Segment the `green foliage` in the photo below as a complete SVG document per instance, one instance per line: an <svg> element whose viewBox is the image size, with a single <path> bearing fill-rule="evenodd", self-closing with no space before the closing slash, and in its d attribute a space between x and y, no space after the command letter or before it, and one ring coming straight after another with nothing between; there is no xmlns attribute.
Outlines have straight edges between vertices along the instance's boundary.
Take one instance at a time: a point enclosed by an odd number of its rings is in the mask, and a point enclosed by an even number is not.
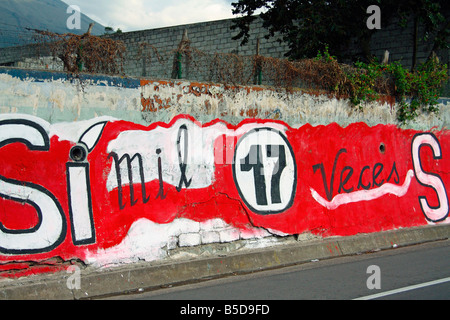
<svg viewBox="0 0 450 320"><path fill-rule="evenodd" d="M374 61L368 64L360 62L355 63L355 68L353 72L346 74L351 84L349 93L351 103L363 109L363 102L368 102L380 98L380 94L394 95L399 106L398 115L398 120L403 123L413 120L417 117L420 112L439 112L438 101L440 91L448 79L448 74L447 65L441 64L435 59L431 59L421 65L414 71L410 71L406 69L398 62L384 65Z"/></svg>
<svg viewBox="0 0 450 320"><path fill-rule="evenodd" d="M323 53L319 50L314 60L323 62L328 63L337 61L337 57L336 56L332 56L329 52L329 48L328 45L325 45L325 48Z"/></svg>
<svg viewBox="0 0 450 320"><path fill-rule="evenodd" d="M373 32L366 28L365 20L357 17L363 17L367 15L366 10L369 5L379 2L381 0L350 0L344 1L340 0L322 1L288 0L240 0L232 3L233 9L233 14L242 16L234 22L232 29L236 29L240 32L232 39L242 39L243 44L248 41L251 24L255 19L254 15L257 10L264 9L260 16L263 21L263 27L267 29L269 37L278 33L289 47L287 56L292 59L313 58L319 49L323 51L326 43L332 52L341 58L341 49L347 45L352 37L360 38Z"/></svg>
<svg viewBox="0 0 450 320"><path fill-rule="evenodd" d="M351 84L350 101L356 106L360 106L361 108L363 102L373 101L379 98L377 83L382 76L383 72L379 65L373 63L367 64L360 62L355 63L356 69L354 72L347 74L349 80Z"/></svg>
<svg viewBox="0 0 450 320"><path fill-rule="evenodd" d="M432 59L419 66L416 71L412 73L406 72L396 72L397 78L395 83L398 83L398 87L397 91L400 98L399 102L400 106L399 113L399 120L405 122L414 119L422 109L423 112L438 112L437 101L438 100L440 91L447 80L448 80L447 65L443 65ZM406 103L406 96L412 100L408 103Z"/></svg>
<svg viewBox="0 0 450 320"><path fill-rule="evenodd" d="M320 81L315 81L320 87L341 97L347 97L353 105L363 110L365 103L380 99L382 95L395 97L398 107L397 117L400 123L404 123L414 120L420 113L439 112L438 104L439 94L448 79L448 72L447 65L439 63L438 58L432 57L412 71L408 70L398 62L383 64L373 59L370 63L356 62L352 67L344 64L339 64L336 57L330 54L326 45L324 52L319 51L314 59L313 69L317 71L324 70L333 74L332 81L319 73L316 77Z"/></svg>
<svg viewBox="0 0 450 320"><path fill-rule="evenodd" d="M423 40L431 44L435 52L441 48L448 48L450 32L450 1L444 0L332 0L325 1L314 0L238 0L232 3L232 14L240 16L230 29L239 31L232 39L242 39L242 45L249 41L252 24L256 18L255 13L262 9L260 17L268 33L267 37L271 37L276 34L282 38L283 42L289 44L289 50L286 55L292 59L311 58L327 44L332 52L340 59L346 59L370 61L372 54L370 47L370 40L376 29L371 30L367 28L366 21L368 17L367 8L371 5L376 5L380 7L382 29L395 21L400 21L401 25L406 26L413 21L414 28L423 27L425 33L423 39L419 39L416 33L409 44L413 51L413 60L416 61L417 40ZM346 51L351 39L355 40L360 51L359 56L347 57Z"/></svg>

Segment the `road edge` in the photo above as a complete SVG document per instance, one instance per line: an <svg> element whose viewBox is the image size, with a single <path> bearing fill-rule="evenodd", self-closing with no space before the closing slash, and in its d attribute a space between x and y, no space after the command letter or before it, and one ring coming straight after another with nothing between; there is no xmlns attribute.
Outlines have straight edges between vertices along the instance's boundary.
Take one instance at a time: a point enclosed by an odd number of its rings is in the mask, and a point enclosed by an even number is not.
<svg viewBox="0 0 450 320"><path fill-rule="evenodd" d="M7 300L56 300L89 299L131 293L136 293L171 286L217 278L237 274L249 273L308 262L315 259L319 260L389 249L434 241L450 239L450 224L443 224L393 230L345 237L332 237L324 239L287 244L217 256L180 261L163 264L146 263L98 270L87 268L80 271L80 289L69 289L67 283L72 274L67 272L61 272L49 275L40 275L30 276L24 279L8 279L0 282L0 299Z"/></svg>

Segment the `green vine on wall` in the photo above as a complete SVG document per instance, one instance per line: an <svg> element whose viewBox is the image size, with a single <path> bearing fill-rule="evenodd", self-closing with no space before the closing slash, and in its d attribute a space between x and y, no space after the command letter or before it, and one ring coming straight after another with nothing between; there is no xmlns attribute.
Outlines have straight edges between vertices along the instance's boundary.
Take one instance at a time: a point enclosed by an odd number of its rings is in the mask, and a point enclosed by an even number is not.
<svg viewBox="0 0 450 320"><path fill-rule="evenodd" d="M427 113L432 112L437 113L439 110L438 104L439 94L448 79L448 70L446 64L441 64L436 57L432 57L413 71L408 70L402 66L399 62L395 62L387 64L380 63L375 60L369 63L356 62L353 68L347 68L343 71L345 75L333 90L338 93L348 95L351 103L355 106L362 108L364 103L379 99L381 95L385 95L394 96L398 105L398 111L397 118L400 123L404 123L416 119L419 113ZM315 60L329 65L335 67L337 63L336 58L330 55L327 49L323 53L319 52Z"/></svg>
<svg viewBox="0 0 450 320"><path fill-rule="evenodd" d="M420 112L433 112L437 113L439 111L438 104L439 94L444 84L447 80L447 66L444 64L439 64L436 59L431 59L418 67L416 71L412 72L404 68L400 63L396 62L384 65L377 62L372 62L368 64L360 63L356 65L358 71L350 76L350 80L354 86L354 93L351 98L352 104L359 105L362 101L376 99L380 96L376 90L376 82L387 82L391 87L391 94L396 98L398 105L398 120L402 123L413 120L418 116Z"/></svg>

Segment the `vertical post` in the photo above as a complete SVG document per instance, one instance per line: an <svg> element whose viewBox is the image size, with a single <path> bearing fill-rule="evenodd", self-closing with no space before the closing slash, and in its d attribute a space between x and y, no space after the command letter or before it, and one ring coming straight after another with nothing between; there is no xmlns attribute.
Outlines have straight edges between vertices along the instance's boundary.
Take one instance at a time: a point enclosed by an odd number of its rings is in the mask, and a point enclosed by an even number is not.
<svg viewBox="0 0 450 320"><path fill-rule="evenodd" d="M80 44L77 51L76 63L77 65L78 71L81 72L83 71L83 67L82 54L83 46L84 45Z"/></svg>
<svg viewBox="0 0 450 320"><path fill-rule="evenodd" d="M177 53L177 79L181 79L182 77L182 54L179 50Z"/></svg>
<svg viewBox="0 0 450 320"><path fill-rule="evenodd" d="M418 34L419 18L417 14L415 14L413 22L413 50L412 57L411 72L414 72L416 68L417 60L418 40Z"/></svg>
<svg viewBox="0 0 450 320"><path fill-rule="evenodd" d="M81 38L81 42L78 48L77 55L77 64L78 70L79 72L83 71L83 63L82 59L83 53L83 45L85 42L85 38L90 36L94 23L90 23L88 28L87 32L83 34Z"/></svg>
<svg viewBox="0 0 450 320"><path fill-rule="evenodd" d="M257 38L256 49L256 67L255 82L257 85L261 85L262 83L262 73L261 62L259 58L261 56L259 55L260 49L260 40L261 39Z"/></svg>
<svg viewBox="0 0 450 320"><path fill-rule="evenodd" d="M262 84L262 70L261 65L259 62L258 71L258 79L257 84L260 85Z"/></svg>
<svg viewBox="0 0 450 320"><path fill-rule="evenodd" d="M174 58L172 68L172 78L182 79L182 58L183 52L185 52L189 50L190 42L188 38L187 31L187 29L185 29L181 40L179 44L176 52Z"/></svg>

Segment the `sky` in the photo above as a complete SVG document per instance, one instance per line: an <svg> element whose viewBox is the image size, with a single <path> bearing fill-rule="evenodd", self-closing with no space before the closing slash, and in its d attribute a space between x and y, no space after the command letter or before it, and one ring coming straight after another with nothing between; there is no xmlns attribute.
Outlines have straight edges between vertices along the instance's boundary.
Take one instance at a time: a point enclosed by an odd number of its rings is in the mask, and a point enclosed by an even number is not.
<svg viewBox="0 0 450 320"><path fill-rule="evenodd" d="M215 20L232 18L232 4L233 0L129 0L62 0L69 5L77 5L80 9L82 13L106 27L112 27L115 31L119 28L124 32L156 28Z"/></svg>

